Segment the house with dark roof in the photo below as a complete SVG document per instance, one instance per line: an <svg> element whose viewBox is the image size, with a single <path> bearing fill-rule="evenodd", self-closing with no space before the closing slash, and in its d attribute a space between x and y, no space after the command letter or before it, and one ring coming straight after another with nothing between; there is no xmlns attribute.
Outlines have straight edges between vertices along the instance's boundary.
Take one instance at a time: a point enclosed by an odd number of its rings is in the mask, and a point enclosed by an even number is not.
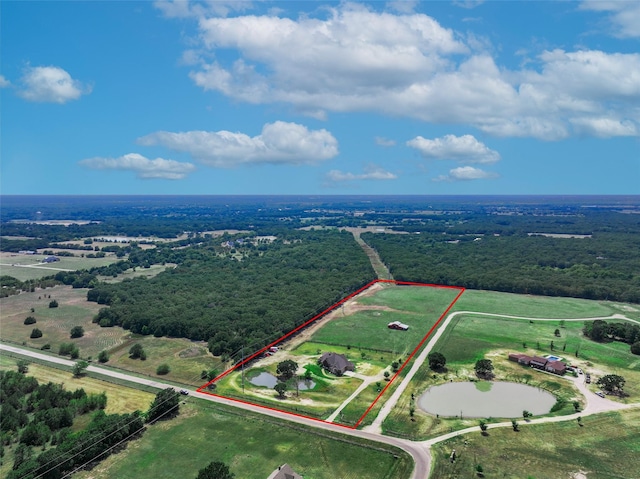
<svg viewBox="0 0 640 479"><path fill-rule="evenodd" d="M550 361L546 364L545 369L545 371L560 375L564 375L566 372L567 368L566 364L560 361Z"/></svg>
<svg viewBox="0 0 640 479"><path fill-rule="evenodd" d="M511 361L517 362L522 365L529 366L532 359L533 358L529 356L521 353L510 353L508 358Z"/></svg>
<svg viewBox="0 0 640 479"><path fill-rule="evenodd" d="M345 355L332 352L327 352L320 357L318 361L321 366L325 369L334 374L338 376L342 376L346 371L354 371L355 369L354 364L347 359Z"/></svg>
<svg viewBox="0 0 640 479"><path fill-rule="evenodd" d="M304 479L301 475L296 473L287 463L283 465L278 467L267 479Z"/></svg>
<svg viewBox="0 0 640 479"><path fill-rule="evenodd" d="M544 370L547 363L548 363L548 358L538 357L537 356L532 358L530 362L530 366L534 368Z"/></svg>

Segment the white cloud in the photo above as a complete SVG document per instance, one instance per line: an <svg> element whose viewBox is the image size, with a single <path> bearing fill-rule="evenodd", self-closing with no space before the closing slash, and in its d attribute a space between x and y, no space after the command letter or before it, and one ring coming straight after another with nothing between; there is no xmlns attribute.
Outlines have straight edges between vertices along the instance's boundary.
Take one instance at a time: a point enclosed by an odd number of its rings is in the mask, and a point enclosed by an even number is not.
<svg viewBox="0 0 640 479"><path fill-rule="evenodd" d="M497 178L497 174L485 171L481 169L469 166L455 168L450 170L448 175L440 175L432 180L438 182L443 181L464 181L484 179Z"/></svg>
<svg viewBox="0 0 640 479"><path fill-rule="evenodd" d="M592 118L584 117L572 120L575 130L586 136L592 136L606 138L620 136L638 136L639 133L637 125L629 121L623 121L613 118Z"/></svg>
<svg viewBox="0 0 640 479"><path fill-rule="evenodd" d="M460 34L443 27L428 15L413 13L376 12L362 5L345 2L331 8L318 9L320 17L305 15L295 19L270 15L244 15L227 18L199 16L200 56L187 55L187 59L200 62L189 74L194 82L205 90L216 91L236 100L256 104L281 103L291 105L294 111L320 119L326 118L327 112L374 112L397 117L407 117L431 123L470 125L490 135L558 140L574 135L583 135L587 130L580 124L614 118L640 132L640 53L611 53L594 50L565 51L561 50L545 51L517 70L499 66L490 54L493 49L487 39L470 34ZM233 60L226 60L230 55L215 55L219 50L234 51ZM613 136L631 129L602 129Z"/></svg>
<svg viewBox="0 0 640 479"><path fill-rule="evenodd" d="M360 174L356 174L348 172L344 172L339 170L332 170L328 172L326 176L327 180L334 182L339 182L363 180L390 180L397 179L397 175L394 174L374 165L370 165L365 168L365 172Z"/></svg>
<svg viewBox="0 0 640 479"><path fill-rule="evenodd" d="M18 94L28 101L41 102L65 103L68 101L78 99L81 95L91 93L91 88L72 78L70 74L61 68L53 66L48 66L44 67L28 67L22 79L23 87Z"/></svg>
<svg viewBox="0 0 640 479"><path fill-rule="evenodd" d="M176 133L161 131L139 138L138 142L143 145L161 145L176 151L188 152L192 157L205 164L215 167L230 167L242 165L267 163L274 164L312 164L335 157L338 153L338 143L331 133L324 129L311 130L300 124L279 121L269 124L265 124L260 135L251 137L243 133L224 131L213 132L203 131L192 131Z"/></svg>
<svg viewBox="0 0 640 479"><path fill-rule="evenodd" d="M386 3L387 9L394 10L401 13L413 13L415 9L419 2L416 0L391 0Z"/></svg>
<svg viewBox="0 0 640 479"><path fill-rule="evenodd" d="M186 18L193 17L198 18L206 15L225 16L235 11L243 11L252 8L252 1L232 0L205 0L201 1L179 0L158 0L154 2L154 6L160 10L167 18Z"/></svg>
<svg viewBox="0 0 640 479"><path fill-rule="evenodd" d="M195 170L195 165L189 163L159 158L151 160L137 153L131 153L115 158L96 157L79 161L81 165L92 169L105 170L122 170L135 172L138 178L145 179L164 179L177 180L185 178L187 174Z"/></svg>
<svg viewBox="0 0 640 479"><path fill-rule="evenodd" d="M0 75L0 88L5 88L10 86L11 84L12 83L8 80L2 75Z"/></svg>
<svg viewBox="0 0 640 479"><path fill-rule="evenodd" d="M588 0L581 3L581 9L605 12L610 12L609 20L613 24L611 29L613 36L625 38L629 38L640 37L640 2L636 1L616 1Z"/></svg>
<svg viewBox="0 0 640 479"><path fill-rule="evenodd" d="M479 6L484 3L485 0L454 0L452 3L457 6L462 8L469 9L473 9Z"/></svg>
<svg viewBox="0 0 640 479"><path fill-rule="evenodd" d="M445 135L444 137L431 140L419 136L406 142L407 146L417 149L424 158L431 159L438 159L451 160L468 163L491 164L500 160L500 154L496 151L489 148L471 135L464 135L459 137L454 135Z"/></svg>
<svg viewBox="0 0 640 479"><path fill-rule="evenodd" d="M396 141L391 139L389 139L382 137L377 136L376 138L375 136L375 141L377 145L385 147L391 147L396 145Z"/></svg>

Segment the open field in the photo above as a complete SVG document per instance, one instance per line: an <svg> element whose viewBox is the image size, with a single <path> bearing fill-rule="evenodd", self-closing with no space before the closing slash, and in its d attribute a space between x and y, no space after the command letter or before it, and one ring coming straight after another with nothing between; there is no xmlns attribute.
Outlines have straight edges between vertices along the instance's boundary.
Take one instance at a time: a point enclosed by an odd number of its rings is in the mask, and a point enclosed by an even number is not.
<svg viewBox="0 0 640 479"><path fill-rule="evenodd" d="M175 268L175 264L168 263L164 265L158 264L152 265L148 268L135 268L129 269L119 274L115 278L113 277L99 276L100 281L103 281L107 283L113 283L120 282L126 279L133 279L139 277L146 277L147 279L151 278L168 269Z"/></svg>
<svg viewBox="0 0 640 479"><path fill-rule="evenodd" d="M543 318L574 318L608 316L614 314L623 314L632 319L640 320L640 305L614 302L561 297L536 296L488 291L471 290L467 289L451 311L472 311L520 316Z"/></svg>
<svg viewBox="0 0 640 479"><path fill-rule="evenodd" d="M0 275L8 275L23 281L30 279L37 279L54 275L60 271L73 271L108 265L121 260L112 254L108 254L103 258L86 258L79 255L92 252L72 251L76 256L72 257L64 256L59 256L60 261L46 264L42 264L42 260L47 256L42 254L28 255L24 255L4 252L0 253Z"/></svg>
<svg viewBox="0 0 640 479"><path fill-rule="evenodd" d="M433 477L440 479L477 477L473 469L480 463L487 478L496 477L511 479L576 479L574 474L581 472L590 479L618 478L623 479L637 479L640 468L640 409L614 413L607 413L583 418L581 427L574 421L542 425L521 426L519 432L514 432L511 428L491 429L488 436L481 436L480 431L451 439L433 446L432 451L434 462L431 473ZM457 459L453 464L449 460L452 449L456 449Z"/></svg>
<svg viewBox="0 0 640 479"><path fill-rule="evenodd" d="M124 479L195 477L200 469L216 459L225 462L238 479L263 479L279 466L287 462L297 472L310 479L359 478L378 479L402 479L408 477L412 468L412 461L405 453L390 447L277 421L246 412L239 413L234 410L189 398L176 419L149 427L143 437L129 444L125 450L110 457L93 470L74 475L80 479L97 479L117 477Z"/></svg>
<svg viewBox="0 0 640 479"><path fill-rule="evenodd" d="M93 393L97 394L105 392L108 398L106 410L107 413L129 413L137 410L146 411L156 395L151 393L85 376L79 378L73 377L71 372L30 362L28 376L33 376L42 384L50 382L61 384L68 390L74 390L82 388L88 393ZM16 370L16 359L2 354L0 358L0 370Z"/></svg>

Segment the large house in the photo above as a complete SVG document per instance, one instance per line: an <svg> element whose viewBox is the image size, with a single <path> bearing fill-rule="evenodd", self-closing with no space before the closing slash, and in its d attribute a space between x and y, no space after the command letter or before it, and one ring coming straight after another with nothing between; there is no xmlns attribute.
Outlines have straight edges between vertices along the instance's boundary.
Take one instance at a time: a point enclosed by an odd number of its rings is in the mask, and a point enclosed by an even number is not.
<svg viewBox="0 0 640 479"><path fill-rule="evenodd" d="M534 357L519 353L510 353L508 357L510 361L518 362L520 364L559 375L564 375L567 370L567 365L561 361L555 360L550 360L547 358L534 356Z"/></svg>
<svg viewBox="0 0 640 479"><path fill-rule="evenodd" d="M287 463L283 465L278 467L267 479L304 479L301 475L296 473Z"/></svg>
<svg viewBox="0 0 640 479"><path fill-rule="evenodd" d="M342 376L346 371L354 371L355 369L354 364L349 361L345 355L332 352L327 352L322 355L319 359L319 364L325 369L334 374L338 376Z"/></svg>

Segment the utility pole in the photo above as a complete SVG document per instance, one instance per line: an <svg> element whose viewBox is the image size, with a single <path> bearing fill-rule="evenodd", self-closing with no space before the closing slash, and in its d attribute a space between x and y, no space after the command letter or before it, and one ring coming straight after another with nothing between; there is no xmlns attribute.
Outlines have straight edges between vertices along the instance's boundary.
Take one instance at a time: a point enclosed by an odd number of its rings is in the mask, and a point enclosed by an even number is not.
<svg viewBox="0 0 640 479"><path fill-rule="evenodd" d="M244 344L242 347L242 355L241 370L242 382L242 386L243 396L245 391L244 386Z"/></svg>

